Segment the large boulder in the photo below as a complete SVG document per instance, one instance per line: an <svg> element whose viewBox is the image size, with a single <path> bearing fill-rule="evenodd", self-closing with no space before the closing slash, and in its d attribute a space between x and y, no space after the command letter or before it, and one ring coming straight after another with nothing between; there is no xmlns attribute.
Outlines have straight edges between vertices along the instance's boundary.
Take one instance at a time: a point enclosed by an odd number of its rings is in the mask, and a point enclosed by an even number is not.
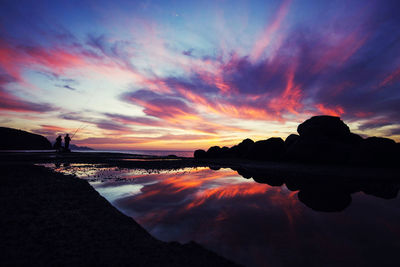
<svg viewBox="0 0 400 267"><path fill-rule="evenodd" d="M246 155L246 158L250 159L263 160L280 160L285 150L285 145L284 141L280 138L276 137L273 137L266 140L263 140L255 142L249 149Z"/></svg>
<svg viewBox="0 0 400 267"><path fill-rule="evenodd" d="M322 137L333 138L338 139L347 138L350 133L349 127L338 117L324 115L322 116L315 116L305 121L298 126L297 130L301 137L315 137L319 138Z"/></svg>
<svg viewBox="0 0 400 267"><path fill-rule="evenodd" d="M206 158L207 156L207 154L205 150L200 149L195 151L194 152L194 158L199 159Z"/></svg>
<svg viewBox="0 0 400 267"><path fill-rule="evenodd" d="M4 127L0 127L0 150L47 150L52 149L52 146L48 139L43 136L20 130L9 128Z"/></svg>
<svg viewBox="0 0 400 267"><path fill-rule="evenodd" d="M243 157L246 155L250 148L254 143L254 141L248 138L246 139L245 139L240 143L239 144L232 147L230 149L228 153L232 156L235 157Z"/></svg>
<svg viewBox="0 0 400 267"><path fill-rule="evenodd" d="M391 165L396 164L400 155L400 151L397 143L393 140L388 138L378 137L369 137L361 142L357 150L353 152L351 161L352 163L374 165Z"/></svg>
<svg viewBox="0 0 400 267"><path fill-rule="evenodd" d="M297 142L300 137L299 135L295 134L290 134L285 140L285 146L288 147L289 147L296 142Z"/></svg>
<svg viewBox="0 0 400 267"><path fill-rule="evenodd" d="M221 147L217 146L213 146L209 148L206 153L208 158L216 158L221 157L222 153L222 151Z"/></svg>
<svg viewBox="0 0 400 267"><path fill-rule="evenodd" d="M300 135L290 135L285 142L286 148L285 159L297 161L323 163L344 163L348 162L354 150L358 148L363 139L359 136L350 132L349 128L339 117L327 116L316 116L307 120L299 125L297 130Z"/></svg>

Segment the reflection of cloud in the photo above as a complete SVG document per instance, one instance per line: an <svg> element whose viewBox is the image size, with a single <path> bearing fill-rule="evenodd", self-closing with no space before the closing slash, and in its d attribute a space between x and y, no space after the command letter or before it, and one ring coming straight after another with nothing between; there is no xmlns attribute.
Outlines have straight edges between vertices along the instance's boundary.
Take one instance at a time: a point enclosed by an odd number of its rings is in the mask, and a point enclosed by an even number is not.
<svg viewBox="0 0 400 267"><path fill-rule="evenodd" d="M136 220L153 235L161 240L186 242L193 240L237 262L253 266L262 266L267 262L275 266L296 263L324 265L328 262L338 264L351 261L352 265L359 263L381 262L383 256L396 257L398 251L396 226L400 218L395 217L396 201L391 204L385 199L386 206L382 209L382 202L359 193L358 186L352 182L348 189L331 183L318 183L317 187L311 188L309 179L304 180L299 177L293 181L305 190L300 197L298 192L291 192L284 186L275 187L239 177L234 171L223 169L218 171L202 168L187 170L146 174L134 172L123 177L131 180L134 186L132 194L127 196L128 189L126 181L100 184L102 194L106 194L109 187L113 204ZM399 186L380 182L371 184L369 180L362 191L384 198L396 198ZM347 205L350 191L353 193L352 208L340 213L317 213L298 201L298 196L306 204L311 204L315 208L337 201ZM372 245L375 252L366 256L365 251L370 251ZM269 182L272 178L267 175L264 179ZM124 185L125 189L117 190L119 185ZM371 213L378 215L371 218Z"/></svg>
<svg viewBox="0 0 400 267"><path fill-rule="evenodd" d="M185 243L193 239L217 251L224 253L217 247L223 245L229 247L229 257L236 253L236 258L244 259L243 246L250 247L261 247L268 243L269 237L275 235L278 228L291 229L303 209L290 192L284 191L280 188L256 183L237 177L236 171L228 170L214 171L203 168L186 173L169 174L142 176L134 179L136 184L142 184L141 194L120 198L113 204L130 215L155 236L164 240L177 240ZM292 230L283 232L279 231L282 239L289 239L292 234Z"/></svg>

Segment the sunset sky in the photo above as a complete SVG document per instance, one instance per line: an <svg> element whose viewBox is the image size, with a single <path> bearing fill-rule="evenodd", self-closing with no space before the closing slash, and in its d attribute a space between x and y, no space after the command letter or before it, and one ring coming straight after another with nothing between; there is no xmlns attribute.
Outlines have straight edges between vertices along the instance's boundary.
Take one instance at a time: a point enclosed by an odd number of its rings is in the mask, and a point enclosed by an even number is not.
<svg viewBox="0 0 400 267"><path fill-rule="evenodd" d="M272 1L29 1L2 0L0 6L0 126L22 129L44 135L53 142L58 134L73 133L78 130L71 143L102 149L166 149L190 150L217 145L232 145L247 137L258 140L274 136L284 137L295 132L298 124L311 116L324 114L340 116L350 127L352 131L365 136L385 136L400 142L400 1L379 0L371 1L308 1L304 0Z"/></svg>

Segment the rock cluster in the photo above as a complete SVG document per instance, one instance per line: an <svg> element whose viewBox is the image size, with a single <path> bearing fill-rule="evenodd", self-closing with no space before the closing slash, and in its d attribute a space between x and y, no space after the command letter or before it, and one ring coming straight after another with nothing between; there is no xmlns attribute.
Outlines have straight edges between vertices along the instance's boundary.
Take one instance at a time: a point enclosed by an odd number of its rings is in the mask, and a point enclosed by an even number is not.
<svg viewBox="0 0 400 267"><path fill-rule="evenodd" d="M400 145L393 140L381 137L370 137L365 139L358 135L351 132L348 126L338 117L323 115L325 116L315 116L305 121L298 126L297 130L298 134L292 134L287 137L285 141L278 137L273 137L265 140L255 141L249 139L245 139L240 143L229 148L216 146L210 147L207 151L201 150L195 150L194 155L195 159L214 158L241 158L255 160L282 161L307 162L314 163L340 163L368 165L392 165L396 164L395 160L400 154Z"/></svg>

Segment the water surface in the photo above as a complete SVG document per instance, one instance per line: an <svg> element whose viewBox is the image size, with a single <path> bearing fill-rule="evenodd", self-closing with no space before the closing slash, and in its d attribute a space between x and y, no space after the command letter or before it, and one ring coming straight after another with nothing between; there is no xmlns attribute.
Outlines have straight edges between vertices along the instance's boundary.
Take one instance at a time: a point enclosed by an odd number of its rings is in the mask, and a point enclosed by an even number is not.
<svg viewBox="0 0 400 267"><path fill-rule="evenodd" d="M244 178L232 169L212 170L208 168L186 168L182 170L149 172L150 171L113 168L103 168L95 165L73 164L56 168L59 171L75 174L82 179L87 179L96 190L122 212L133 218L154 236L165 241L178 241L183 243L193 240L218 253L239 263L249 266L351 266L398 266L398 252L400 248L400 202L397 196L399 183L332 183L312 184L306 182L264 177L257 175L248 179Z"/></svg>

